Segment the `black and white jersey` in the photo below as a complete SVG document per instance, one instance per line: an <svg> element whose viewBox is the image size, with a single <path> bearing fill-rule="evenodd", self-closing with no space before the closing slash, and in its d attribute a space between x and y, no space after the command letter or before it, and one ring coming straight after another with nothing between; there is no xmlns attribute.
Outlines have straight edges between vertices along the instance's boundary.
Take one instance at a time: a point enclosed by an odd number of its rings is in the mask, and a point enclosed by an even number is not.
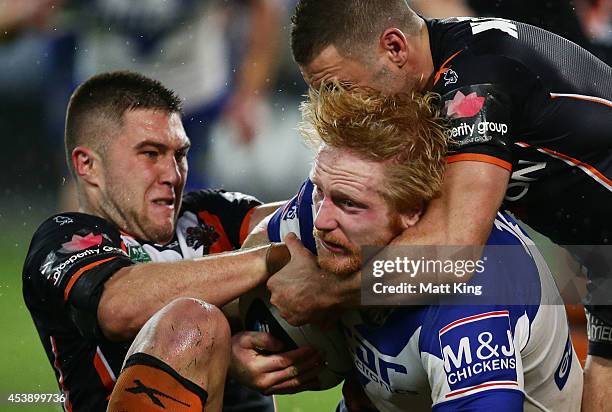
<svg viewBox="0 0 612 412"><path fill-rule="evenodd" d="M53 216L42 223L33 237L23 269L23 290L24 298L55 374L61 391L67 396L63 407L68 411L104 411L131 342L116 343L105 339L97 323L97 310L104 282L122 267L147 262L167 262L194 258L239 248L248 233L250 215L254 207L260 204L255 198L238 193L207 190L186 194L177 222L175 236L166 246L140 240L120 230L108 221L96 216L80 213L64 213ZM228 411L247 404L259 411L270 410L271 401L233 383L226 387L225 405Z"/></svg>
<svg viewBox="0 0 612 412"><path fill-rule="evenodd" d="M495 164L512 172L504 205L527 223L559 244L606 244L612 242L612 219L608 216L612 206L612 68L579 46L561 37L533 26L508 20L489 18L455 18L427 21L435 71L433 90L442 96L444 114L450 119L452 143L448 163L469 160Z"/></svg>

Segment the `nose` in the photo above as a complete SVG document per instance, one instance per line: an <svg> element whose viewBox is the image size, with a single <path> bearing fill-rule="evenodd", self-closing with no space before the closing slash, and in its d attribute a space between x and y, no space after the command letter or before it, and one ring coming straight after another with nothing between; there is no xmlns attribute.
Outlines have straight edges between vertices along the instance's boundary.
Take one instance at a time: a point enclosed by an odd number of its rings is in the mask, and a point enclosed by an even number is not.
<svg viewBox="0 0 612 412"><path fill-rule="evenodd" d="M325 197L318 205L315 205L316 210L316 214L315 218L314 223L315 228L319 230L329 231L333 230L338 227L337 214L337 208L331 200Z"/></svg>
<svg viewBox="0 0 612 412"><path fill-rule="evenodd" d="M160 175L160 182L163 184L167 184L173 187L180 183L183 177L183 172L181 164L174 156L168 156L166 160L162 165Z"/></svg>

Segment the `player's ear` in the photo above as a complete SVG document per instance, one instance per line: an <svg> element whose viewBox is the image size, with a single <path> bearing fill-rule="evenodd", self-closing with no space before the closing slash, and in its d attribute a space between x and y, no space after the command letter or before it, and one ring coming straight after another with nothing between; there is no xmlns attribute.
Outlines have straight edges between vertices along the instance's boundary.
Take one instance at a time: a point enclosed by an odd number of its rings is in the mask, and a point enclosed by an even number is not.
<svg viewBox="0 0 612 412"><path fill-rule="evenodd" d="M387 28L382 34L379 39L379 46L384 52L389 60L399 68L404 67L409 60L411 49L404 33L399 28Z"/></svg>
<svg viewBox="0 0 612 412"><path fill-rule="evenodd" d="M97 186L100 172L101 160L99 156L90 148L82 146L76 146L71 153L71 161L77 177L90 184Z"/></svg>
<svg viewBox="0 0 612 412"><path fill-rule="evenodd" d="M417 224L423 212L423 208L417 208L419 209L414 209L406 211L407 212L400 213L400 219L403 230L413 226Z"/></svg>

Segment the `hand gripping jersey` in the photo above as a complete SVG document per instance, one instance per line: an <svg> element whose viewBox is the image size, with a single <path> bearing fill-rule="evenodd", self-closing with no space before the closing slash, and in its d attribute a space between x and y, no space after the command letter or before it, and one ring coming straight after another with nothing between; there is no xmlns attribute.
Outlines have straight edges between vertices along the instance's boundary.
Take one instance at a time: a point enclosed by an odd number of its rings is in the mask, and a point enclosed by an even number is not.
<svg viewBox="0 0 612 412"><path fill-rule="evenodd" d="M391 311L382 324L374 325L364 320L363 311L348 312L343 318L345 332L361 384L376 407L382 411L430 410L441 411L474 410L517 411L579 411L582 393L582 370L572 347L564 306L549 302L561 302L556 285L542 257L537 254L530 239L506 213L498 213L488 245L530 245L533 257L526 248L518 259L514 254L512 261L487 261L484 273L477 275L486 277L505 267L528 269L526 276L536 278L502 283L506 294L515 294L517 304L456 305L449 300L447 305L409 306ZM313 226L312 183L307 181L296 196L274 214L268 225L269 240L279 241L289 232L295 232L312 252L316 253L312 230ZM537 304L524 304L526 294L536 298Z"/></svg>
<svg viewBox="0 0 612 412"><path fill-rule="evenodd" d="M454 142L448 162L467 160L486 162L500 166L512 172L504 205L534 228L559 244L609 244L612 240L612 219L608 218L612 203L612 68L575 44L551 33L529 25L507 20L488 18L462 18L456 19L427 21L435 73L433 91L442 95L443 113L451 120L451 134Z"/></svg>
<svg viewBox="0 0 612 412"><path fill-rule="evenodd" d="M255 198L237 193L206 190L187 194L184 198L177 222L175 236L169 244L163 246L142 241L120 231L108 221L98 217L81 213L65 213L51 217L42 223L34 235L26 259L23 272L23 294L49 360L54 369L60 388L66 394L65 411L105 411L112 390L131 342L117 343L105 339L97 323L97 309L104 282L120 268L143 262L167 262L194 258L238 248L248 233L248 223L252 208L260 204ZM225 390L225 411L248 405L259 411L270 410L271 401L234 383L228 383Z"/></svg>

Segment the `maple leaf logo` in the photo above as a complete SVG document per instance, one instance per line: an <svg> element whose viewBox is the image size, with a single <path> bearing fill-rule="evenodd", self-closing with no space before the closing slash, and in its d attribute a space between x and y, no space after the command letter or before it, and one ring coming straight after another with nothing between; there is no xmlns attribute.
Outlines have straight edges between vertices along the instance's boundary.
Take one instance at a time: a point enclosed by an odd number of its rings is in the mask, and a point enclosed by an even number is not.
<svg viewBox="0 0 612 412"><path fill-rule="evenodd" d="M473 117L481 110L484 104L485 98L477 95L475 91L466 96L459 90L455 95L453 99L445 102L446 116L453 118Z"/></svg>
<svg viewBox="0 0 612 412"><path fill-rule="evenodd" d="M90 233L85 236L81 236L74 234L69 242L63 243L62 246L61 252L74 252L90 248L96 246L100 245L102 242L102 234L95 235L92 233Z"/></svg>

